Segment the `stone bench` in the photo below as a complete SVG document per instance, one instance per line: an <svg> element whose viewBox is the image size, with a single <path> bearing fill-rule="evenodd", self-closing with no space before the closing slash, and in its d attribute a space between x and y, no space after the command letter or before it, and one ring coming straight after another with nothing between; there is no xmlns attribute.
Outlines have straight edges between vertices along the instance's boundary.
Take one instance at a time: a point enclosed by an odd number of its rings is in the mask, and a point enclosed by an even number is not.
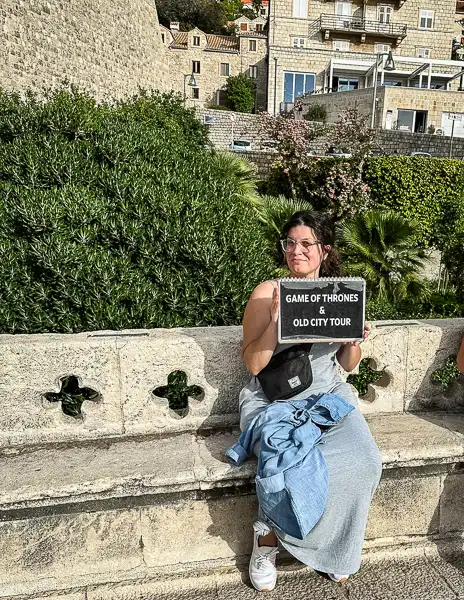
<svg viewBox="0 0 464 600"><path fill-rule="evenodd" d="M0 598L48 595L86 589L87 599L118 582L141 582L245 562L251 549L251 525L257 508L252 484L256 466L254 459L239 468L230 467L222 455L238 434L237 395L248 376L240 361L241 328L198 329L112 332L72 335L0 336L2 363L0 367L0 470L4 482L0 490ZM444 365L448 356L456 352L464 326L462 320L375 323L362 352L383 375L360 402L382 454L385 471L371 510L366 538L366 548L455 540L464 529L462 503L464 448L464 384L457 379L444 393L429 377ZM83 402L80 416L72 417L62 413L62 378L75 376L81 388L93 390L91 398ZM185 394L192 393L188 413L182 419L165 398L169 375L177 370L187 374Z"/></svg>

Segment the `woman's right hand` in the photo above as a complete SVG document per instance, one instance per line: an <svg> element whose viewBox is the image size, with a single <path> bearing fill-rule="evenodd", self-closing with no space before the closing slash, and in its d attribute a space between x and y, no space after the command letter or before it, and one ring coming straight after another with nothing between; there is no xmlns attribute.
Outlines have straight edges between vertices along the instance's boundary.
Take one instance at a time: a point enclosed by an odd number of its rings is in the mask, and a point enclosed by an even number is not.
<svg viewBox="0 0 464 600"><path fill-rule="evenodd" d="M279 295L279 288L278 284L276 284L273 291L272 301L270 311L271 317L271 321L275 322L276 323L278 321L279 313L280 296Z"/></svg>

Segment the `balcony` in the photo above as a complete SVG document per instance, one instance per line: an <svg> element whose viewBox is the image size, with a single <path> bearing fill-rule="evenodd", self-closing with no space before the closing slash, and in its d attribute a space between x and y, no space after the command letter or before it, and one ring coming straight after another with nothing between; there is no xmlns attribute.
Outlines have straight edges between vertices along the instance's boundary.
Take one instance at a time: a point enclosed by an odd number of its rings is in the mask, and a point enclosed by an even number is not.
<svg viewBox="0 0 464 600"><path fill-rule="evenodd" d="M320 18L310 24L310 35L317 31L321 31L325 32L325 38L328 39L331 31L355 34L359 34L363 43L367 35L385 38L394 38L399 42L407 36L407 25L398 23L382 23L378 21L373 21L354 16L332 15L327 15L323 14Z"/></svg>

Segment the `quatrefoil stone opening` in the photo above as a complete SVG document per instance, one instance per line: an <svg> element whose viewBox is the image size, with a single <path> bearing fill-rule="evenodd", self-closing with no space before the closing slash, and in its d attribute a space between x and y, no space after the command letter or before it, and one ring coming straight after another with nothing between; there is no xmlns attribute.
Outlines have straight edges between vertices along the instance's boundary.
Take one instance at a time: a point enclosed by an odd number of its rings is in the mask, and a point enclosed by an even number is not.
<svg viewBox="0 0 464 600"><path fill-rule="evenodd" d="M382 387L387 387L391 381L389 374L384 370L376 370L376 366L375 361L371 358L364 358L359 365L359 373L348 375L347 382L351 384L356 388L361 399L368 402L373 402L375 399L375 391L368 386L371 384Z"/></svg>
<svg viewBox="0 0 464 600"><path fill-rule="evenodd" d="M197 385L187 386L188 379L185 372L177 370L172 372L168 375L166 386L160 386L156 388L152 392L154 396L167 399L169 408L176 417L184 418L189 413L189 397L199 401L203 400L204 396L204 392L203 388Z"/></svg>
<svg viewBox="0 0 464 600"><path fill-rule="evenodd" d="M97 391L87 387L80 387L78 377L71 375L60 378L60 392L47 392L42 395L48 402L55 403L60 402L63 413L74 418L82 418L82 404L87 401L97 402L101 400L101 395Z"/></svg>

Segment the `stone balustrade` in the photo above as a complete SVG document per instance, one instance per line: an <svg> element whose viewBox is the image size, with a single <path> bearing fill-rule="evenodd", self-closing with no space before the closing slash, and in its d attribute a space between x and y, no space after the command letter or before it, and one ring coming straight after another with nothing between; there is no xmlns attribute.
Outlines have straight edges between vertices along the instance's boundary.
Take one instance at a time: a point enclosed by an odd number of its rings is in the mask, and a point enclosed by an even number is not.
<svg viewBox="0 0 464 600"><path fill-rule="evenodd" d="M249 378L241 361L241 327L218 327L165 330L82 333L74 335L0 335L0 448L57 442L78 441L145 434L169 434L238 425L238 393ZM360 401L361 410L366 414L437 408L448 410L464 404L463 389L457 384L445 393L429 379L432 373L443 366L448 356L456 352L464 327L464 319L449 320L373 323L371 336L363 346L363 353L377 370L385 371L379 383L371 385L366 398ZM185 372L187 385L201 388L196 396L189 398L187 414L182 417L170 407L167 399L154 393L157 388L167 386L170 374L177 371ZM63 378L74 376L81 385L97 392L98 399L84 400L79 418L64 414L59 396ZM47 399L48 394L58 394L55 402Z"/></svg>
<svg viewBox="0 0 464 600"><path fill-rule="evenodd" d="M85 333L74 335L0 335L0 470L3 476L0 491L0 598L16 599L87 600L149 597L151 583L176 576L245 564L251 548L251 526L257 509L253 486L256 463L253 459L236 469L224 460L224 450L238 437L238 392L249 377L240 361L241 327L189 329ZM464 379L452 379L446 390L430 379L457 351L464 328L464 319L373 323L371 336L363 346L363 354L382 375L359 401L383 456L384 474L372 506L366 536L366 550L456 543L464 530L462 507L464 444Z"/></svg>

